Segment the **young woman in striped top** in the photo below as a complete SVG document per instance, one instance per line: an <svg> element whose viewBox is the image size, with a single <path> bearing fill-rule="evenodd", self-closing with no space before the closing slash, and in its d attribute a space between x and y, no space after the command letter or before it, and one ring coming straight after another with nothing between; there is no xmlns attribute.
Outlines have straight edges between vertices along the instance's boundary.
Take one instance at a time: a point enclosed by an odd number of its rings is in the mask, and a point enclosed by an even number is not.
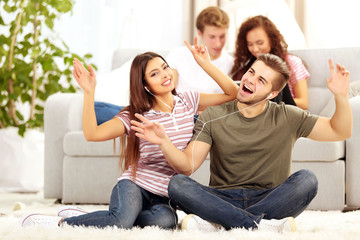
<svg viewBox="0 0 360 240"><path fill-rule="evenodd" d="M67 208L58 215L66 218L38 215L26 215L21 221L22 225L66 224L76 226L93 226L97 227L116 226L122 228L130 228L134 226L158 226L162 228L174 228L177 223L177 216L169 201L167 189L170 178L177 173L166 160L159 146L138 138L132 130L130 121L135 119L135 113L141 114L152 121L156 121L164 125L166 132L175 146L181 150L184 150L193 134L194 122L194 115L208 106L220 104L235 99L238 87L229 77L212 65L207 49L203 46L197 44L197 38L193 47L186 43L198 64L214 79L225 93L219 94L208 94L191 91L176 92L173 72L163 57L153 52L149 52L136 56L132 63L130 74L130 104L121 111L112 119L98 126L96 120L94 108L94 97L96 82L96 78L93 68L89 65L89 73L77 59L74 60L74 77L84 91L83 122L83 130L85 138L89 141L102 141L112 139L120 136L122 150L120 164L124 169L123 173L113 190L110 201L109 210L89 213L84 214L84 210Z"/></svg>
<svg viewBox="0 0 360 240"><path fill-rule="evenodd" d="M259 15L254 17L249 18L241 24L237 38L234 65L231 71L232 77L235 80L240 80L243 75L255 61L259 55L270 53L279 56L282 60L286 62L290 71L290 76L288 84L282 92L282 100L284 103L294 105L294 102L299 107L305 110L308 108L308 97L307 80L310 75L299 57L289 54L287 50L288 46L284 38L273 22L265 16Z"/></svg>

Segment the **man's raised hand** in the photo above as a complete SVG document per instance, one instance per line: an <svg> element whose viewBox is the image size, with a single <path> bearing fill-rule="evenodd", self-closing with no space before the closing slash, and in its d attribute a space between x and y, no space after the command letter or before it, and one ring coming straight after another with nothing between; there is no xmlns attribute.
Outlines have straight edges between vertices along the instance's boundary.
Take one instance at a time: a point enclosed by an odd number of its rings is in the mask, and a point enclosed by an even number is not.
<svg viewBox="0 0 360 240"><path fill-rule="evenodd" d="M338 64L336 64L336 71L333 64L333 63L331 59L329 59L330 76L327 80L327 85L330 91L335 95L342 95L347 97L348 95L349 88L350 82L350 75L349 71L347 71L345 67Z"/></svg>

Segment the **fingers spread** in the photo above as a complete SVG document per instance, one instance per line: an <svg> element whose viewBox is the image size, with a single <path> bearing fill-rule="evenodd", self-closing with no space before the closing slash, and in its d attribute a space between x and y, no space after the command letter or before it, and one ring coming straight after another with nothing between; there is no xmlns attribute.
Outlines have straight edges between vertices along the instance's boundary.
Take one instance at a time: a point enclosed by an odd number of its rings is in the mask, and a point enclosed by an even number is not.
<svg viewBox="0 0 360 240"><path fill-rule="evenodd" d="M334 69L333 63L331 59L329 59L328 63L329 61L329 66L331 74L333 74L335 72Z"/></svg>
<svg viewBox="0 0 360 240"><path fill-rule="evenodd" d="M88 66L88 68L90 72L91 76L95 76L95 72L92 66L91 65L90 63Z"/></svg>
<svg viewBox="0 0 360 240"><path fill-rule="evenodd" d="M336 68L338 73L341 73L342 71L342 66L340 64L336 64Z"/></svg>
<svg viewBox="0 0 360 240"><path fill-rule="evenodd" d="M205 45L205 52L208 53L208 49Z"/></svg>
<svg viewBox="0 0 360 240"><path fill-rule="evenodd" d="M134 120L132 120L130 121L132 125L134 125L138 127L144 128L144 124L141 123Z"/></svg>
<svg viewBox="0 0 360 240"><path fill-rule="evenodd" d="M73 63L74 63L74 68L80 77L81 72L82 74L81 67L81 63L78 63L80 62L75 60Z"/></svg>
<svg viewBox="0 0 360 240"><path fill-rule="evenodd" d="M76 75L79 79L81 72L79 70L79 69L76 63L74 61L74 70L73 70L76 74Z"/></svg>
<svg viewBox="0 0 360 240"><path fill-rule="evenodd" d="M144 133L144 130L141 128L133 126L131 126L131 129L135 131L140 133Z"/></svg>
<svg viewBox="0 0 360 240"><path fill-rule="evenodd" d="M135 137L136 136L142 139L146 140L143 134L137 133L135 133Z"/></svg>
<svg viewBox="0 0 360 240"><path fill-rule="evenodd" d="M148 119L141 115L137 113L135 113L135 117L137 118L146 124L152 123L148 120Z"/></svg>
<svg viewBox="0 0 360 240"><path fill-rule="evenodd" d="M198 48L198 39L196 36L194 39L194 47L197 48Z"/></svg>
<svg viewBox="0 0 360 240"><path fill-rule="evenodd" d="M189 44L190 43L185 40L184 42L188 49L193 53L194 53L194 48Z"/></svg>
<svg viewBox="0 0 360 240"><path fill-rule="evenodd" d="M76 80L80 79L79 78L79 77L76 71L75 70L74 68L73 73L73 74Z"/></svg>

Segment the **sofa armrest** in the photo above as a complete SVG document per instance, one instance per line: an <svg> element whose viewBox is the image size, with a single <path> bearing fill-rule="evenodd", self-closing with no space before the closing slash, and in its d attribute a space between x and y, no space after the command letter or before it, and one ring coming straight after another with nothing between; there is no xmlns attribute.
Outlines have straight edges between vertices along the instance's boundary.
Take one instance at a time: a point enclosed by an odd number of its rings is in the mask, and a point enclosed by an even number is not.
<svg viewBox="0 0 360 240"><path fill-rule="evenodd" d="M70 131L78 130L82 130L82 120L83 98L83 93L62 93L56 94L50 96L45 103L44 116L45 153L44 162L44 198L53 198L62 199L62 184L64 151L63 150L63 139L65 134Z"/></svg>
<svg viewBox="0 0 360 240"><path fill-rule="evenodd" d="M353 127L352 134L351 138L346 140L346 203L348 207L360 207L360 176L359 172L360 166L360 96L350 99L350 103L352 108L353 114Z"/></svg>

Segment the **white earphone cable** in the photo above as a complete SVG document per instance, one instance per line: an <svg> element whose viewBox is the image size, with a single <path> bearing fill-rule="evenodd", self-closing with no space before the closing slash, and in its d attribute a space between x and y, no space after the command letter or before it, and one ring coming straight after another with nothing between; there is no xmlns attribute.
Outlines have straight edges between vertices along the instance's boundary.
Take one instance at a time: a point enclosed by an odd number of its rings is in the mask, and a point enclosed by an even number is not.
<svg viewBox="0 0 360 240"><path fill-rule="evenodd" d="M213 119L206 122L204 122L201 120L197 118L197 121L199 121L203 123L203 125L200 131L196 137L194 141L194 143L192 149L192 168L190 177L191 176L192 176L194 172L195 167L194 152L195 145L197 140L199 136L202 132L204 128L207 123L215 121L240 112L253 107L265 101L271 97L272 95L271 93L268 97L252 105L239 110L225 115L224 116Z"/></svg>

